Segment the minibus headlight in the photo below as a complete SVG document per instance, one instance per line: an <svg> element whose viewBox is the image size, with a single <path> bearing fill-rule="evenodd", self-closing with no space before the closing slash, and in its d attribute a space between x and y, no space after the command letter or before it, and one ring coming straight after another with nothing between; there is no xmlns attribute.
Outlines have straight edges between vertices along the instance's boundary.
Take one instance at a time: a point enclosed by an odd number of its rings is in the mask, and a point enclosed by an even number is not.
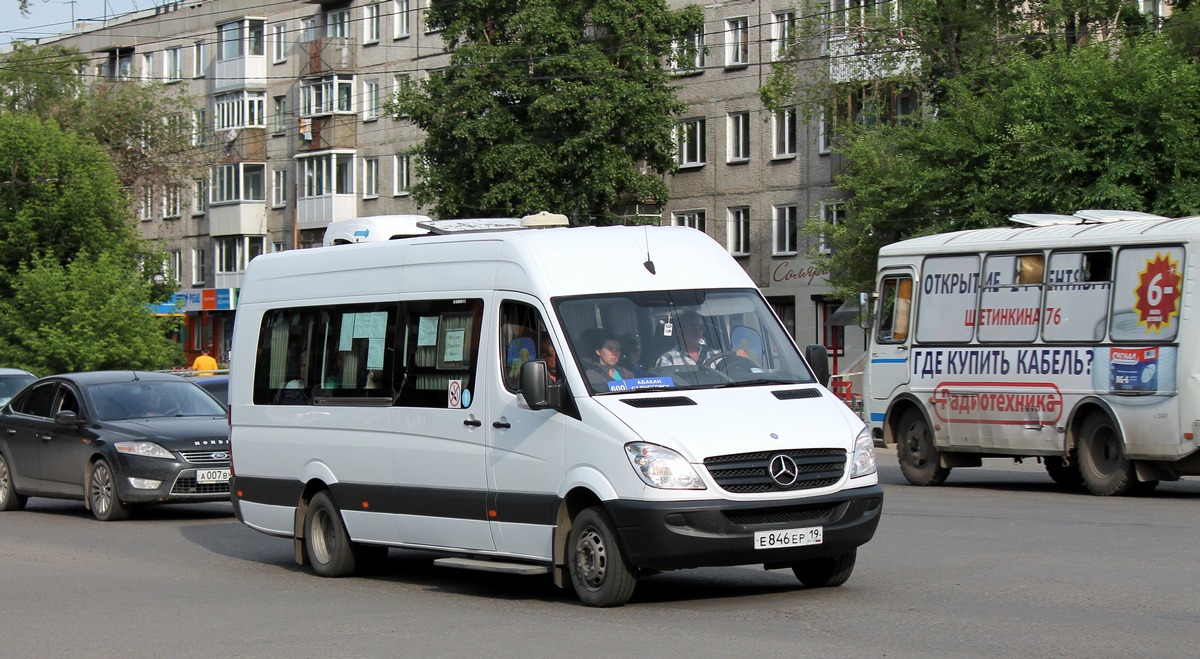
<svg viewBox="0 0 1200 659"><path fill-rule="evenodd" d="M864 428L857 436L854 449L851 473L851 478L869 475L877 472L877 466L873 440L868 428Z"/></svg>
<svg viewBox="0 0 1200 659"><path fill-rule="evenodd" d="M625 445L628 458L641 479L649 486L661 489L686 489L697 490L706 489L704 484L691 464L680 454L670 449L658 445L642 442L632 442Z"/></svg>

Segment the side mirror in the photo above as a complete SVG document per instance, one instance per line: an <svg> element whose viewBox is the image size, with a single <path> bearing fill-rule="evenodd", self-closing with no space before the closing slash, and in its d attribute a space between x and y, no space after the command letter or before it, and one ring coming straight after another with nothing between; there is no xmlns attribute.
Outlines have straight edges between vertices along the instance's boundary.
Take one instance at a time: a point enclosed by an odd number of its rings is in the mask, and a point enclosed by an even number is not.
<svg viewBox="0 0 1200 659"><path fill-rule="evenodd" d="M828 355L828 352L824 345L816 344L810 344L805 347L804 354L805 358L817 379L822 386L828 387L831 378Z"/></svg>
<svg viewBox="0 0 1200 659"><path fill-rule="evenodd" d="M872 324L872 295L866 292L859 292L859 327L865 331L870 329Z"/></svg>
<svg viewBox="0 0 1200 659"><path fill-rule="evenodd" d="M75 412L70 410L61 410L55 414L54 421L56 425L73 427L79 425L81 421Z"/></svg>
<svg viewBox="0 0 1200 659"><path fill-rule="evenodd" d="M520 370L519 387L519 392L524 398L528 406L532 409L544 409L550 407L547 367L545 361L539 360L531 360L523 363Z"/></svg>

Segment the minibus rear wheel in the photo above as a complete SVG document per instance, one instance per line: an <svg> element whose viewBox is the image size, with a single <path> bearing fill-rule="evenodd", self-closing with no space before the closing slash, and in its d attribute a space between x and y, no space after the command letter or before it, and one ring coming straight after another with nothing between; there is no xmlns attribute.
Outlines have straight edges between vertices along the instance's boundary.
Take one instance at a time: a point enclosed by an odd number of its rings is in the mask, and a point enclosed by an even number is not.
<svg viewBox="0 0 1200 659"><path fill-rule="evenodd" d="M327 491L320 491L314 495L309 503L306 515L304 540L306 552L315 572L322 577L341 577L353 574L356 568L356 553L336 507Z"/></svg>
<svg viewBox="0 0 1200 659"><path fill-rule="evenodd" d="M1106 414L1094 413L1086 419L1080 430L1080 445L1078 450L1080 470L1085 484L1091 493L1098 496L1133 495L1149 493L1157 486L1157 481L1138 482L1133 462L1126 457L1121 436L1113 421Z"/></svg>
<svg viewBox="0 0 1200 659"><path fill-rule="evenodd" d="M584 509L575 519L568 536L567 559L570 576L577 595L584 604L596 607L609 607L622 605L630 599L636 585L637 577L623 555L612 525L607 516L598 506Z"/></svg>
<svg viewBox="0 0 1200 659"><path fill-rule="evenodd" d="M945 481L950 472L949 468L940 466L940 456L934 444L928 423L920 410L913 408L904 413L897 429L897 454L902 473L911 484L920 486L939 485Z"/></svg>

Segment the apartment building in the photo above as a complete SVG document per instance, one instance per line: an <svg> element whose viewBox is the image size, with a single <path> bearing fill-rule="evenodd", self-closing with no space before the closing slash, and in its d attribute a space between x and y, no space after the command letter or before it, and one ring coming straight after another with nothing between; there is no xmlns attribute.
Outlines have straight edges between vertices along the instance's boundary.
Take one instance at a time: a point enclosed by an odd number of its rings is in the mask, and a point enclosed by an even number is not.
<svg viewBox="0 0 1200 659"><path fill-rule="evenodd" d="M402 77L418 77L449 63L439 33L427 29L424 19L429 0L355 0L323 3L294 0L265 4L254 0L195 0L164 5L40 41L74 47L93 57L89 74L103 79L156 80L185 87L195 102L192 120L195 143L213 150L215 166L187 189L147 190L137 199L142 234L170 246L170 274L180 283L179 307L186 317L185 349L192 355L208 344L219 356L227 352L242 274L249 260L265 252L318 246L328 223L357 216L427 212L413 204L411 148L422 140L421 131L405 119L385 115L383 105ZM797 18L791 0L735 0L705 4L705 32L687 37L704 46L693 61L675 71L679 95L690 106L679 122L677 137L680 170L667 178L671 197L665 204L629 209L638 219L694 227L728 248L763 291L800 344L819 342L829 347L837 369L848 370L865 345L855 317L835 313L842 304L807 255L822 248L820 235L806 235L802 226L809 215L835 223L844 210L830 182L840 165L821 121L794 110L771 114L757 95Z"/></svg>

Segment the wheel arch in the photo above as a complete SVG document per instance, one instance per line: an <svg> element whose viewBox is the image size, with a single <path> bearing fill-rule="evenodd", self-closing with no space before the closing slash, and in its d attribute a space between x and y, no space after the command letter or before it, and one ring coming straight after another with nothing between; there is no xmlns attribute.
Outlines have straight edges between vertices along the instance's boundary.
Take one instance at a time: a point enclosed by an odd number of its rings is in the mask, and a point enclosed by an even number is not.
<svg viewBox="0 0 1200 659"><path fill-rule="evenodd" d="M91 497L89 495L90 481L96 464L99 460L104 459L109 462L111 467L114 458L105 455L103 451L95 451L89 456L84 469L83 476L83 498L85 509L90 512L92 509Z"/></svg>
<svg viewBox="0 0 1200 659"><path fill-rule="evenodd" d="M300 565L309 565L309 560L304 542L305 534L305 521L310 502L317 493L324 491L330 491L330 497L334 498L329 484L320 478L309 478L305 483L299 495L294 516L294 523L293 538L296 563ZM336 507L336 499L334 501Z"/></svg>
<svg viewBox="0 0 1200 659"><path fill-rule="evenodd" d="M883 425L884 440L885 446L897 444L896 433L900 421L909 410L916 409L924 416L931 433L936 441L935 427L924 404L913 394L907 393L899 395L892 402L885 413Z"/></svg>
<svg viewBox="0 0 1200 659"><path fill-rule="evenodd" d="M1077 449L1080 438L1081 429L1084 424L1092 415L1101 414L1108 417L1124 442L1124 432L1117 415L1113 411L1108 403L1099 397L1089 396L1080 400L1071 411L1066 426L1066 431L1064 439L1064 459Z"/></svg>
<svg viewBox="0 0 1200 659"><path fill-rule="evenodd" d="M553 545L552 549L553 561L553 581L557 587L565 588L570 586L570 578L566 563L566 551L568 538L573 522L580 512L592 506L600 505L604 502L594 491L584 486L576 486L567 491L560 500L557 511L553 535Z"/></svg>

